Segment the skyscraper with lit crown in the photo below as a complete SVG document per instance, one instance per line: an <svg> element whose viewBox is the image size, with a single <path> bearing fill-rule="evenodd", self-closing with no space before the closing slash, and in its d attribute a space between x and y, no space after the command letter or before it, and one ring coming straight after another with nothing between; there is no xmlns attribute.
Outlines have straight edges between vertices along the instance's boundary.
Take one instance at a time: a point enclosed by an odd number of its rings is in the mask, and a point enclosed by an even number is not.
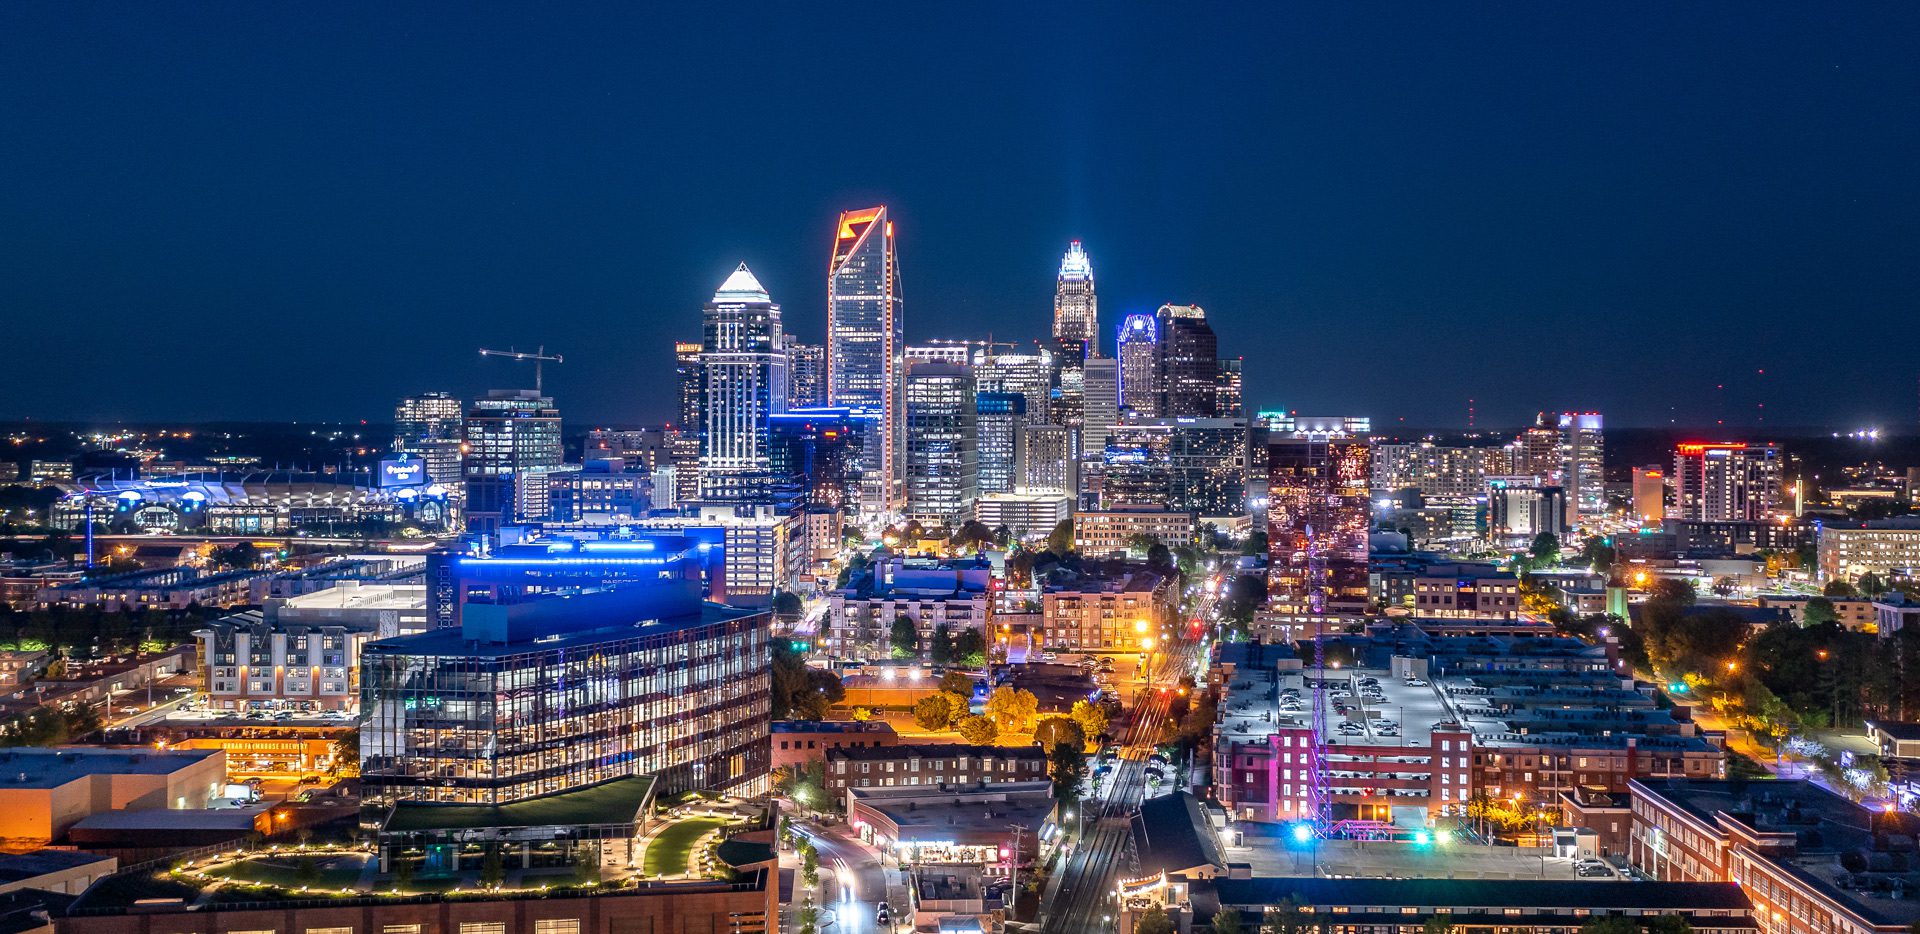
<svg viewBox="0 0 1920 934"><path fill-rule="evenodd" d="M1089 258L1080 241L1074 239L1062 259L1057 279L1054 312L1054 336L1058 339L1068 339L1094 343L1097 339L1097 304L1094 279Z"/></svg>
<svg viewBox="0 0 1920 934"><path fill-rule="evenodd" d="M901 295L893 226L885 205L840 214L828 269L828 335L825 366L828 402L833 405L882 413L881 441L864 452L857 508L870 515L889 511L901 504L903 492L905 346Z"/></svg>
<svg viewBox="0 0 1920 934"><path fill-rule="evenodd" d="M1137 417L1152 417L1159 414L1161 388L1159 376L1160 341L1158 325L1154 316L1134 313L1124 319L1116 338L1116 357L1118 361L1118 403L1121 412Z"/></svg>
<svg viewBox="0 0 1920 934"><path fill-rule="evenodd" d="M704 397L700 463L700 497L706 501L759 501L769 496L774 475L769 450L770 416L786 411L788 398L787 365L780 308L742 262L704 306L701 361Z"/></svg>

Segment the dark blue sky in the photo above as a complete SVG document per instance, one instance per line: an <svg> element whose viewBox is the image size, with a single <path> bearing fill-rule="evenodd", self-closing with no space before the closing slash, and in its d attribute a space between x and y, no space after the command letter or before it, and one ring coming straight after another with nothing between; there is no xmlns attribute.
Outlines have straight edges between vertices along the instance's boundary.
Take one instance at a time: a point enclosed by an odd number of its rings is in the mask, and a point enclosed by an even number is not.
<svg viewBox="0 0 1920 934"><path fill-rule="evenodd" d="M668 418L670 340L697 336L700 305L737 261L749 261L803 339L824 334L824 270L834 212L884 200L897 215L909 338L1044 335L1057 257L1072 236L1086 240L1099 276L1103 324L1169 300L1205 305L1227 352L1246 355L1250 403L1429 425L1462 423L1471 396L1484 423L1516 422L1534 408L1601 408L1614 424L1749 424L1764 401L1768 424L1909 424L1916 420L1920 262L1920 5L1717 4L1269 5L1129 4L723 4L625 4L569 15L555 6L8 3L0 7L0 418L386 418L400 393L513 384L513 364L479 360L475 347L546 344L569 357L547 380L573 422Z"/></svg>

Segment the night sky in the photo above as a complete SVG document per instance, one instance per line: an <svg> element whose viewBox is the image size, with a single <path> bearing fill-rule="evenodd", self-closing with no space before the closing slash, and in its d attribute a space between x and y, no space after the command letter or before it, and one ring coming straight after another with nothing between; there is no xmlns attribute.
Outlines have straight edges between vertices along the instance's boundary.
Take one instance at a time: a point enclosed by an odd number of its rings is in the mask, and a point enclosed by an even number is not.
<svg viewBox="0 0 1920 934"><path fill-rule="evenodd" d="M1250 406L1372 415L1378 424L1461 425L1475 397L1481 425L1514 424L1536 408L1599 408L1614 425L1752 425L1763 402L1766 425L1912 426L1920 415L1920 4L1305 4L1209 12L1214 5L892 4L623 4L570 16L547 4L473 11L463 4L0 4L0 419L387 419L399 394L531 383L512 363L480 360L476 347L544 344L569 358L546 379L572 425L668 419L672 339L697 338L700 306L737 261L749 262L804 340L823 338L825 266L835 212L884 201L896 215L909 337L1044 337L1059 254L1077 236L1093 255L1107 333L1123 314L1171 301L1204 305L1227 353L1245 355Z"/></svg>

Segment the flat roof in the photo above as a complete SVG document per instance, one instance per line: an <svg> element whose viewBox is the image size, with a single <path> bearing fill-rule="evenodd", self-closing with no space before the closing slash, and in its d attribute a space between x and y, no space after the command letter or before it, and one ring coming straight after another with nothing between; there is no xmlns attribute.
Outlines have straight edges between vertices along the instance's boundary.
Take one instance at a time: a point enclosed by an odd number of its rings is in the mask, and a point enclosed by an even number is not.
<svg viewBox="0 0 1920 934"><path fill-rule="evenodd" d="M1920 870L1876 871L1875 849L1874 814L1866 808L1803 779L1752 781L1716 779L1634 779L1652 795L1677 806L1708 826L1717 826L1721 815L1756 832L1794 835L1796 855L1767 857L1767 861L1791 874L1832 901L1845 906L1878 925L1905 925L1920 923L1920 901L1889 898L1888 888L1896 886L1910 893L1920 888ZM1860 851L1869 857L1869 871L1849 874L1840 864L1841 854ZM1899 820L1911 831L1914 815L1886 815L1880 820Z"/></svg>
<svg viewBox="0 0 1920 934"><path fill-rule="evenodd" d="M234 808L202 808L192 809L158 808L104 811L90 815L77 823L74 829L87 830L176 830L180 831L225 830L248 832L253 829L259 815L271 809L274 805L259 804Z"/></svg>
<svg viewBox="0 0 1920 934"><path fill-rule="evenodd" d="M467 639L461 627L448 627L371 642L363 648L363 652L466 657L500 657L583 646L638 636L658 635L702 625L766 614L764 610L743 609L708 602L701 604L700 612L665 618L648 618L626 623L615 623L599 628L573 631L541 639L504 642L484 642Z"/></svg>
<svg viewBox="0 0 1920 934"><path fill-rule="evenodd" d="M424 609L427 601L427 589L425 583L373 583L347 582L345 584L287 598L281 609L301 611L327 609L379 610L384 609Z"/></svg>
<svg viewBox="0 0 1920 934"><path fill-rule="evenodd" d="M0 788L55 788L82 778L98 774L125 775L167 775L223 753L219 750L177 750L159 751L146 747L32 748L16 747L0 751Z"/></svg>
<svg viewBox="0 0 1920 934"><path fill-rule="evenodd" d="M1738 885L1731 883L1641 882L1624 885L1606 881L1425 879L1331 879L1284 877L1280 878L1216 879L1211 883L1222 905L1273 905L1290 896L1300 905L1349 905L1481 908L1535 908L1638 909L1751 910L1751 903Z"/></svg>
<svg viewBox="0 0 1920 934"><path fill-rule="evenodd" d="M943 789L934 785L849 789L855 803L886 816L899 830L899 840L919 842L947 840L1004 840L1010 824L1037 831L1057 806L1050 781L1027 781L989 784L965 790Z"/></svg>
<svg viewBox="0 0 1920 934"><path fill-rule="evenodd" d="M82 851L44 849L28 853L0 855L0 882L18 882L57 872L104 862L113 861L113 857Z"/></svg>
<svg viewBox="0 0 1920 934"><path fill-rule="evenodd" d="M652 775L635 775L607 780L584 788L543 795L501 805L460 804L407 801L396 803L382 830L391 833L532 827L631 824L651 799L656 782Z"/></svg>

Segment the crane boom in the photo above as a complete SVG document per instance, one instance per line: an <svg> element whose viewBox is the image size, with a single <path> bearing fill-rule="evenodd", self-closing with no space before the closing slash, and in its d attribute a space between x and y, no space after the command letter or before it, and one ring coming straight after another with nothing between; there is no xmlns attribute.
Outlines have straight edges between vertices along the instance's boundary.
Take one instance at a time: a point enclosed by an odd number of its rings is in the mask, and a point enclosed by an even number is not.
<svg viewBox="0 0 1920 934"><path fill-rule="evenodd" d="M535 363L536 393L543 394L543 367L545 362L564 363L564 358L561 354L546 355L543 344L533 352L521 352L512 348L503 351L484 348L479 348L479 353L483 356L499 357L519 361L531 361Z"/></svg>

